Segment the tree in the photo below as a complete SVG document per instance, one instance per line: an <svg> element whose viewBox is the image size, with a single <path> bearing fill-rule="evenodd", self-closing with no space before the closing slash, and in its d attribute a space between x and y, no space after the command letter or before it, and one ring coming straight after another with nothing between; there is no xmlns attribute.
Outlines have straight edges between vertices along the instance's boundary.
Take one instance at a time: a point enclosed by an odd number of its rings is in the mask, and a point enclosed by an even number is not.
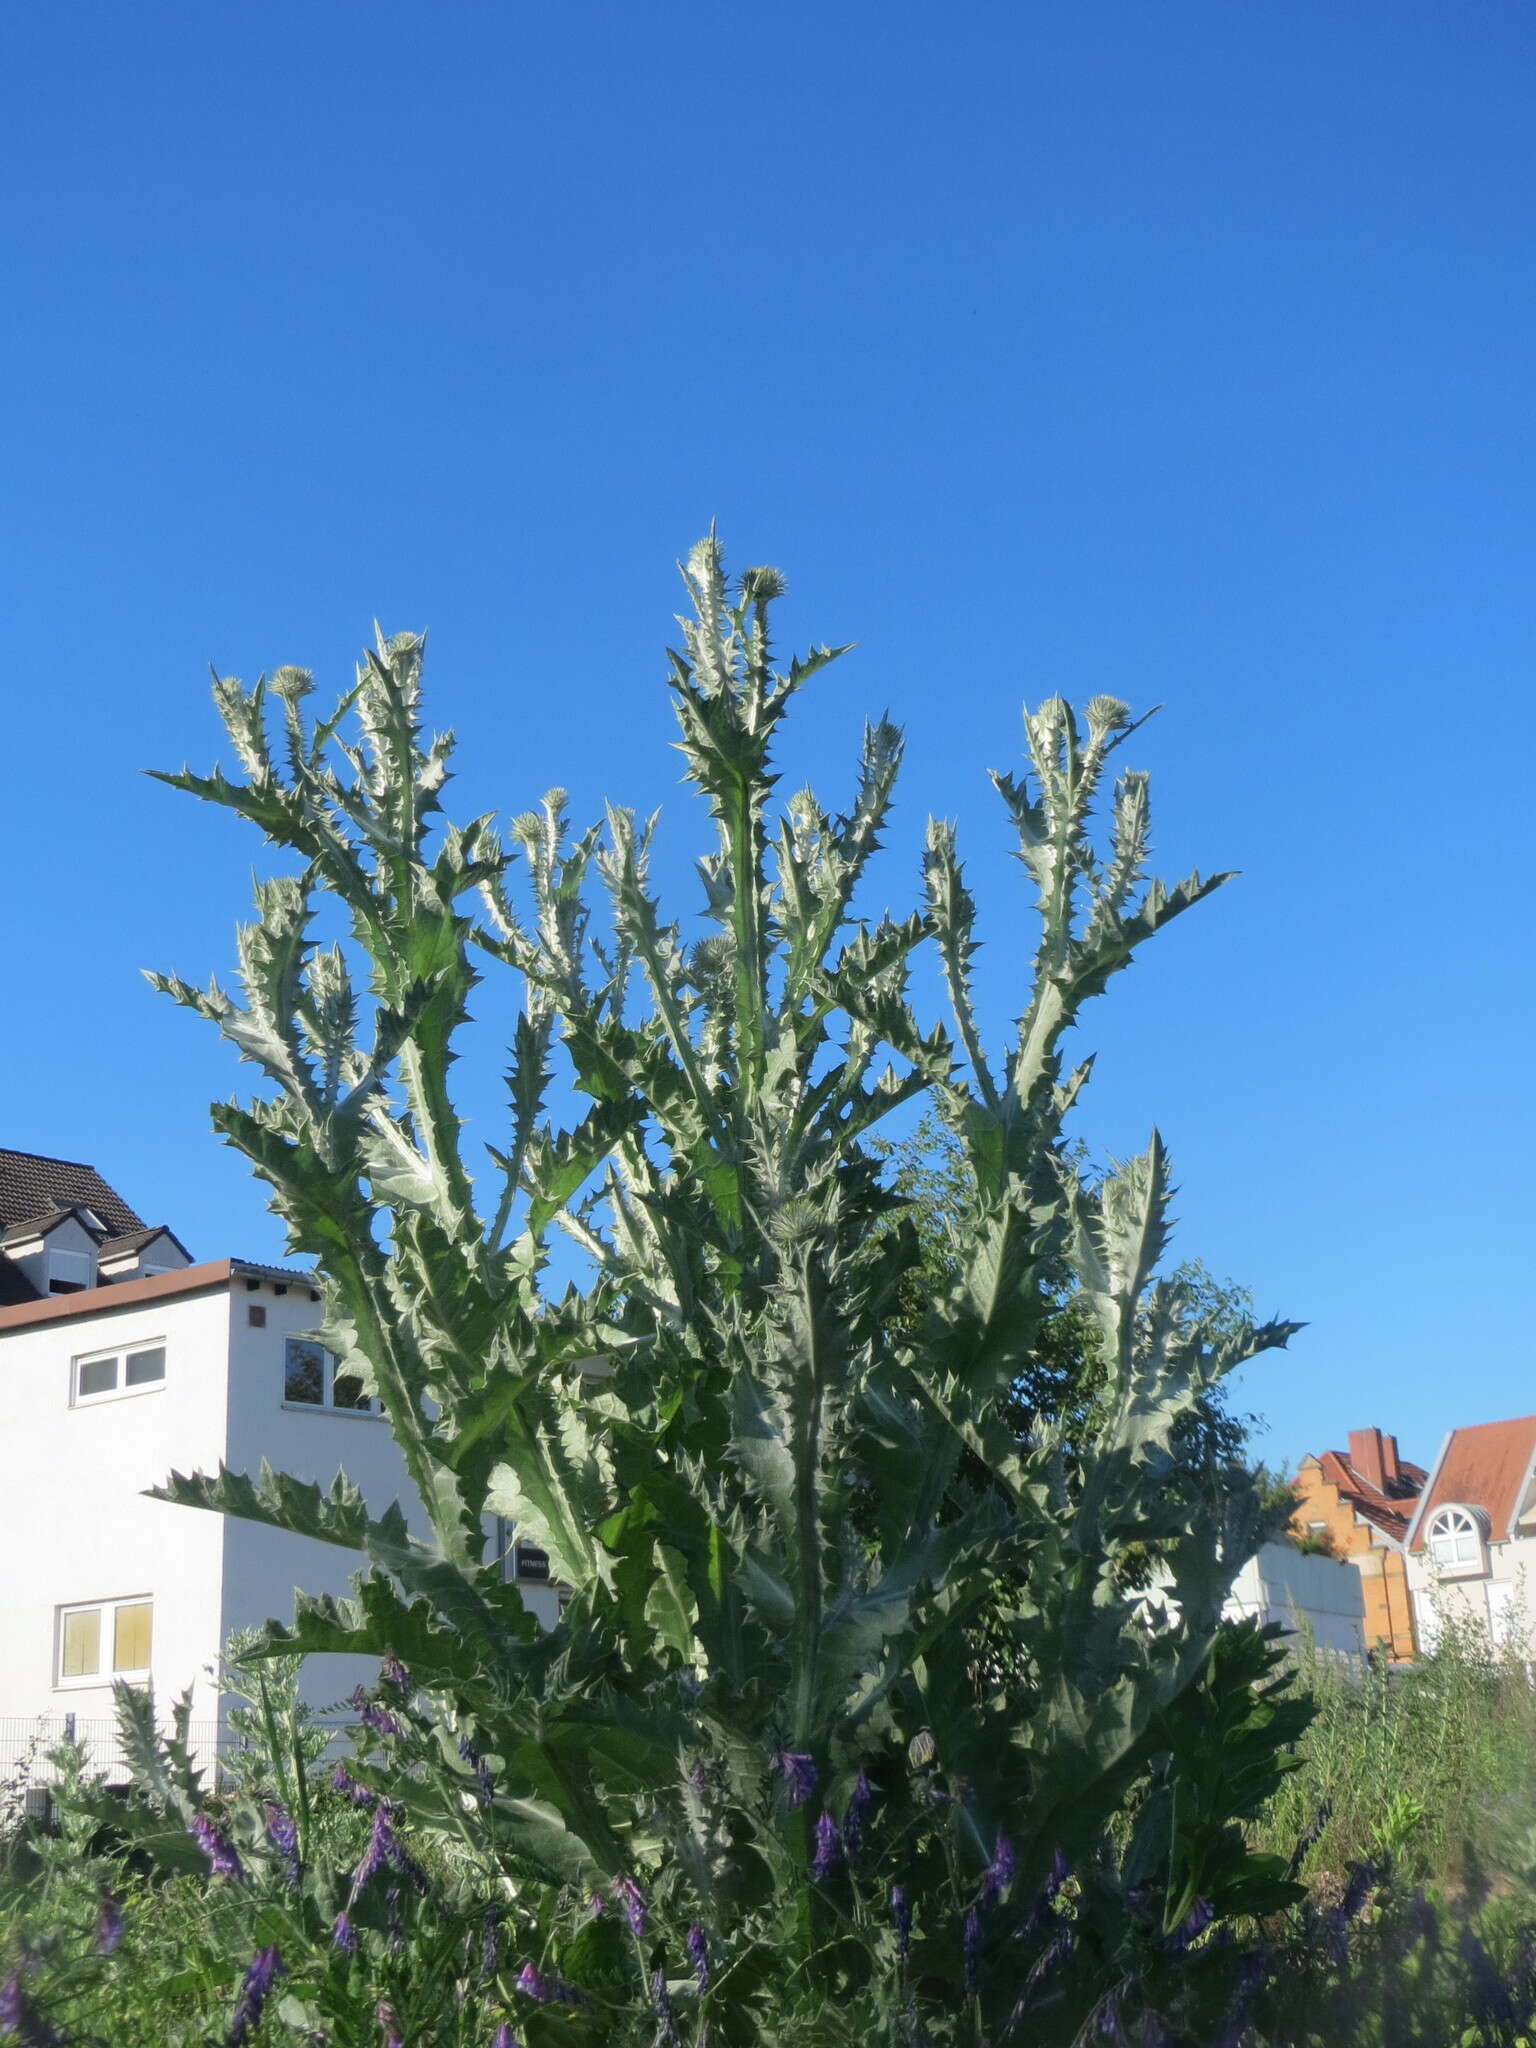
<svg viewBox="0 0 1536 2048"><path fill-rule="evenodd" d="M379 639L335 712L312 721L306 673L215 686L241 772L164 778L251 821L297 868L263 883L239 945L239 995L155 977L261 1071L263 1092L213 1111L325 1283L325 1341L383 1404L430 1528L275 1473L172 1475L161 1497L299 1532L362 1554L355 1599L302 1598L268 1651L363 1651L409 1667L413 1710L384 1713L370 1785L405 1825L453 1841L506 1911L527 2041L1070 2041L1105 1998L1151 2010L1193 1893L1192 1836L1138 1834L1134 1877L1111 1832L1212 1663L1221 1598L1261 1525L1251 1484L1183 1485L1179 1451L1234 1365L1286 1340L1155 1274L1168 1238L1169 1163L1161 1141L1096 1181L1077 1170L1063 1127L1088 1071L1063 1069L1062 1037L1138 947L1227 879L1148 880L1148 780L1121 773L1094 839L1109 763L1137 726L1115 698L1026 713L1027 775L994 777L1034 890L1039 938L1015 1036L1000 1058L985 1051L971 990L975 913L950 826L928 827L921 908L869 922L855 896L884 830L902 739L884 720L867 729L853 802L835 816L804 790L773 814L773 748L790 704L839 649L775 668L769 637L780 577L754 568L729 587L713 536L688 557L689 617L669 671L688 775L716 826L700 871L713 934L689 946L651 893L651 827L622 809L572 838L560 791L514 825L510 852L484 817L456 825L441 814L452 742L423 734L420 639ZM462 1148L450 1072L476 983L492 972L521 978L505 1136L487 1194ZM959 1145L942 1268L870 1148L889 1114L918 1100L934 1104ZM546 1551L570 1598L556 1629L539 1633L488 1543L489 1516L509 1517ZM1020 1413L1020 1391L1055 1371L1063 1275L1097 1360L1091 1400ZM939 954L951 1020L920 1022L906 996L911 959L928 944ZM552 1230L590 1255L590 1285L548 1289ZM547 1108L557 1062L590 1109L568 1129ZM1155 1547L1168 1598L1139 1590L1128 1563ZM632 1941L587 1906L589 1895L627 1901ZM973 1652L983 1614L1009 1677ZM1250 1908L1273 1873L1245 1861ZM322 944L325 915L341 910L348 938Z"/></svg>

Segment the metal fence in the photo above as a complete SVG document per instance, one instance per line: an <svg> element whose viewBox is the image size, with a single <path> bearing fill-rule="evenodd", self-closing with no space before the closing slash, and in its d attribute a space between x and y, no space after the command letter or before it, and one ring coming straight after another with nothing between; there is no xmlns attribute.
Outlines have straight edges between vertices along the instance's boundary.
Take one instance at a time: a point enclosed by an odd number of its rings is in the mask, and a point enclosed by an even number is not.
<svg viewBox="0 0 1536 2048"><path fill-rule="evenodd" d="M34 1717L0 1717L0 1797L29 1785L52 1783L59 1773L50 1760L51 1752L65 1744L79 1743L85 1752L88 1771L112 1779L126 1776L126 1756L115 1719L65 1714ZM233 1731L216 1720L192 1721L188 1731L189 1744L196 1759L206 1767L239 1746ZM171 1732L168 1719L162 1732Z"/></svg>
<svg viewBox="0 0 1536 2048"><path fill-rule="evenodd" d="M76 1742L84 1748L88 1773L119 1783L127 1778L127 1757L114 1718L66 1714L34 1717L0 1717L0 1821L7 1808L23 1803L28 1789L55 1783L59 1773L49 1756L62 1745ZM187 1731L189 1748L198 1767L216 1777L219 1765L239 1752L242 1738L227 1723L211 1719L191 1722ZM353 1723L329 1721L319 1716L312 1725L327 1728L334 1741ZM171 1733L169 1716L161 1717L161 1734Z"/></svg>

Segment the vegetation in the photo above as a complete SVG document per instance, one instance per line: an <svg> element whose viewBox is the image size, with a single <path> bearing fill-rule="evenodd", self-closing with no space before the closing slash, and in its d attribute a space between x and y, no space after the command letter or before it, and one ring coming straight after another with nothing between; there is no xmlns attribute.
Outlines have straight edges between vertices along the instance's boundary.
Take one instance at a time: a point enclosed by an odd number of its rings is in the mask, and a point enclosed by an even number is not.
<svg viewBox="0 0 1536 2048"><path fill-rule="evenodd" d="M359 1554L354 1598L309 1598L242 1651L249 1749L227 1789L210 1788L140 1696L119 1696L135 1784L113 1799L66 1758L61 1837L22 1841L0 2028L23 2040L259 2041L454 2048L604 2044L1189 2042L1266 2038L1303 1963L1341 1973L1355 1929L1385 1924L1373 1869L1319 1916L1273 1819L1312 1712L1260 1631L1217 1625L1226 1584L1268 1527L1263 1489L1235 1451L1220 1384L1292 1326L1255 1326L1192 1276L1155 1277L1167 1243L1168 1161L1160 1140L1102 1177L1085 1171L1063 1129L1089 1068L1065 1066L1065 1035L1135 950L1224 879L1149 880L1147 778L1109 767L1136 725L1116 699L1026 714L1027 777L995 777L1034 893L1034 960L1007 1048L989 1055L970 991L976 917L950 827L929 827L921 908L871 921L858 896L883 830L902 746L889 724L870 727L846 814L802 792L773 814L773 743L791 704L833 651L774 669L768 633L779 577L751 569L730 589L712 538L686 567L693 612L670 672L687 770L716 827L700 869L710 934L690 945L651 893L651 828L620 809L573 838L556 791L502 843L488 821L443 817L451 742L423 732L418 639L379 640L340 707L314 722L306 674L215 686L240 773L165 778L252 821L294 868L258 884L257 921L241 933L239 993L158 977L260 1071L261 1093L213 1112L325 1283L324 1339L383 1405L418 1498L407 1513L270 1472L170 1475L162 1497L306 1535ZM450 1080L474 989L507 974L518 992L506 1136L483 1172L464 1156ZM297 1659L319 1650L376 1658L343 1766L324 1756L293 1692ZM916 1204L873 1149L893 1111L927 1102L953 1136L944 1201ZM548 1633L527 1616L491 1533L509 1522L546 1550L570 1600ZM936 948L951 1015L920 1021L906 993L914 954ZM551 1284L553 1232L586 1254L584 1285Z"/></svg>

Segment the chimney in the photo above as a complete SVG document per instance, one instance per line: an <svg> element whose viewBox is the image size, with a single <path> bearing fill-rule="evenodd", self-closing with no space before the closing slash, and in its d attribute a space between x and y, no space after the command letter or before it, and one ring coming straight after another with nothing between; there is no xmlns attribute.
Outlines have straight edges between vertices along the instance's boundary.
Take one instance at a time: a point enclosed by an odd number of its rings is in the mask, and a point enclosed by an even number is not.
<svg viewBox="0 0 1536 2048"><path fill-rule="evenodd" d="M1398 1461L1396 1439L1391 1437L1384 1438L1378 1428L1351 1431L1348 1439L1350 1464L1358 1474L1379 1492L1386 1492L1389 1484L1395 1482L1398 1476Z"/></svg>

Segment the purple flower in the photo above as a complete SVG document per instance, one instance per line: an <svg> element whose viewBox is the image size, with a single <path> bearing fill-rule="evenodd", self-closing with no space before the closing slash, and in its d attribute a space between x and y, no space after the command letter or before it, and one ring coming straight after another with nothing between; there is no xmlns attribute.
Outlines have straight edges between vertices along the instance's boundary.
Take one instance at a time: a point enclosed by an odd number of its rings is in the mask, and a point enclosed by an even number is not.
<svg viewBox="0 0 1536 2048"><path fill-rule="evenodd" d="M999 1832L996 1838L992 1860L983 1875L982 1902L990 1905L1012 1881L1016 1868L1015 1852L1007 1837Z"/></svg>
<svg viewBox="0 0 1536 2048"><path fill-rule="evenodd" d="M815 1835L815 1851L812 1863L812 1873L818 1879L824 1881L830 1877L842 1858L843 1848L841 1833L830 1811L823 1809L816 1824Z"/></svg>
<svg viewBox="0 0 1536 2048"><path fill-rule="evenodd" d="M363 1806L375 1805L377 1795L354 1779L343 1764L338 1762L333 1772L331 1783L334 1790L354 1803Z"/></svg>
<svg viewBox="0 0 1536 2048"><path fill-rule="evenodd" d="M494 1911L488 1911L484 1914L482 1924L481 1955L477 1983L478 1988L483 1988L495 1973L499 1957L499 1927Z"/></svg>
<svg viewBox="0 0 1536 2048"><path fill-rule="evenodd" d="M1214 1918L1214 1909L1208 1900L1197 1897L1185 1919L1168 1939L1168 1952L1175 1955L1183 1955L1209 1926Z"/></svg>
<svg viewBox="0 0 1536 2048"><path fill-rule="evenodd" d="M906 1962L909 1956L912 1919L909 1901L904 1887L897 1885L892 1887L889 1896L889 1909L897 1937L898 1953L901 1961Z"/></svg>
<svg viewBox="0 0 1536 2048"><path fill-rule="evenodd" d="M211 1874L235 1881L243 1880L245 1873L238 1854L226 1835L207 1816L198 1814L186 1831L193 1835L209 1863Z"/></svg>
<svg viewBox="0 0 1536 2048"><path fill-rule="evenodd" d="M354 1874L349 1899L350 1906L373 1877L387 1867L405 1876L419 1893L427 1890L425 1875L403 1847L394 1832L393 1809L383 1800L375 1808L369 1845Z"/></svg>
<svg viewBox="0 0 1536 2048"><path fill-rule="evenodd" d="M978 1969L981 1925L979 1911L974 1907L967 1913L963 1928L962 1951L964 1982L967 1993L974 1996L977 1991L979 1980Z"/></svg>
<svg viewBox="0 0 1536 2048"><path fill-rule="evenodd" d="M524 1965L516 1981L516 1989L523 1996L538 2004L546 2004L556 2001L558 1989L552 1979L545 1978L531 1962Z"/></svg>
<svg viewBox="0 0 1536 2048"><path fill-rule="evenodd" d="M498 2027L492 2041L491 2048L522 2048L514 2034L510 2023L504 2021Z"/></svg>
<svg viewBox="0 0 1536 2048"><path fill-rule="evenodd" d="M114 1952L123 1938L124 1920L120 1901L104 1886L99 1894L99 1907L96 1925L96 1942L98 1953L105 1956Z"/></svg>
<svg viewBox="0 0 1536 2048"><path fill-rule="evenodd" d="M633 1878L627 1875L621 1875L613 1881L613 1891L622 1903L631 1932L637 1940L644 1939L647 1927L647 1908L643 1893Z"/></svg>
<svg viewBox="0 0 1536 2048"><path fill-rule="evenodd" d="M798 1808L810 1799L818 1781L818 1775L813 1758L807 1753L783 1752L772 1758L773 1767L784 1779L788 1792L788 1803L791 1808Z"/></svg>
<svg viewBox="0 0 1536 2048"><path fill-rule="evenodd" d="M651 1979L652 2004L659 2023L655 2039L655 2048L673 2048L678 2041L674 2012L664 1970L656 1970Z"/></svg>
<svg viewBox="0 0 1536 2048"><path fill-rule="evenodd" d="M0 2035L15 2036L20 2048L64 2048L64 2037L41 2020L25 1996L18 1974L13 1973L0 1988Z"/></svg>
<svg viewBox="0 0 1536 2048"><path fill-rule="evenodd" d="M380 2000L376 2006L376 2020L383 2036L383 2048L405 2048L400 2030L400 2020L394 2007L387 2000Z"/></svg>
<svg viewBox="0 0 1536 2048"><path fill-rule="evenodd" d="M403 1696L409 1696L413 1688L409 1673L391 1651L386 1651L380 1663L379 1677L381 1685L386 1685Z"/></svg>
<svg viewBox="0 0 1536 2048"><path fill-rule="evenodd" d="M458 1744L458 1754L474 1773L480 1798L488 1805L494 1798L494 1781L483 1758L470 1743L467 1737L461 1737Z"/></svg>
<svg viewBox="0 0 1536 2048"><path fill-rule="evenodd" d="M291 1816L280 1801L270 1800L265 1803L265 1829L268 1840L277 1852L283 1864L285 1877L290 1886L297 1886L300 1879L300 1869L296 1826Z"/></svg>
<svg viewBox="0 0 1536 2048"><path fill-rule="evenodd" d="M843 1825L843 1843L849 1862L855 1860L862 1836L867 1811L872 1801L873 1793L865 1771L861 1768L858 1774L846 1808Z"/></svg>
<svg viewBox="0 0 1536 2048"><path fill-rule="evenodd" d="M345 1909L336 1916L333 1927L333 1941L336 1947L349 1956L357 1953L359 1942L358 1932L351 1922L347 1913Z"/></svg>
<svg viewBox="0 0 1536 2048"><path fill-rule="evenodd" d="M285 1972L276 1947L268 1947L259 1951L246 1971L226 2038L226 2048L240 2048L258 2023L277 1976Z"/></svg>
<svg viewBox="0 0 1536 2048"><path fill-rule="evenodd" d="M704 1929L696 1922L688 1930L685 1941L685 1946L701 1990L707 1989L710 1977L710 1969L707 1938Z"/></svg>
<svg viewBox="0 0 1536 2048"><path fill-rule="evenodd" d="M703 1760L700 1758L695 1760L688 1774L688 1783L695 1792L702 1794L707 1788L707 1779Z"/></svg>
<svg viewBox="0 0 1536 2048"><path fill-rule="evenodd" d="M589 1896L588 1903L591 1916L595 1919L601 1917L605 1909L605 1904L600 1892L593 1890Z"/></svg>
<svg viewBox="0 0 1536 2048"><path fill-rule="evenodd" d="M350 1696L350 1702L363 1725L381 1736L399 1737L403 1732L402 1725L394 1715L369 1697L360 1684Z"/></svg>
<svg viewBox="0 0 1536 2048"><path fill-rule="evenodd" d="M1095 2011L1096 2031L1101 2038L1119 2042L1123 2040L1120 1992L1116 1987L1104 1995Z"/></svg>

